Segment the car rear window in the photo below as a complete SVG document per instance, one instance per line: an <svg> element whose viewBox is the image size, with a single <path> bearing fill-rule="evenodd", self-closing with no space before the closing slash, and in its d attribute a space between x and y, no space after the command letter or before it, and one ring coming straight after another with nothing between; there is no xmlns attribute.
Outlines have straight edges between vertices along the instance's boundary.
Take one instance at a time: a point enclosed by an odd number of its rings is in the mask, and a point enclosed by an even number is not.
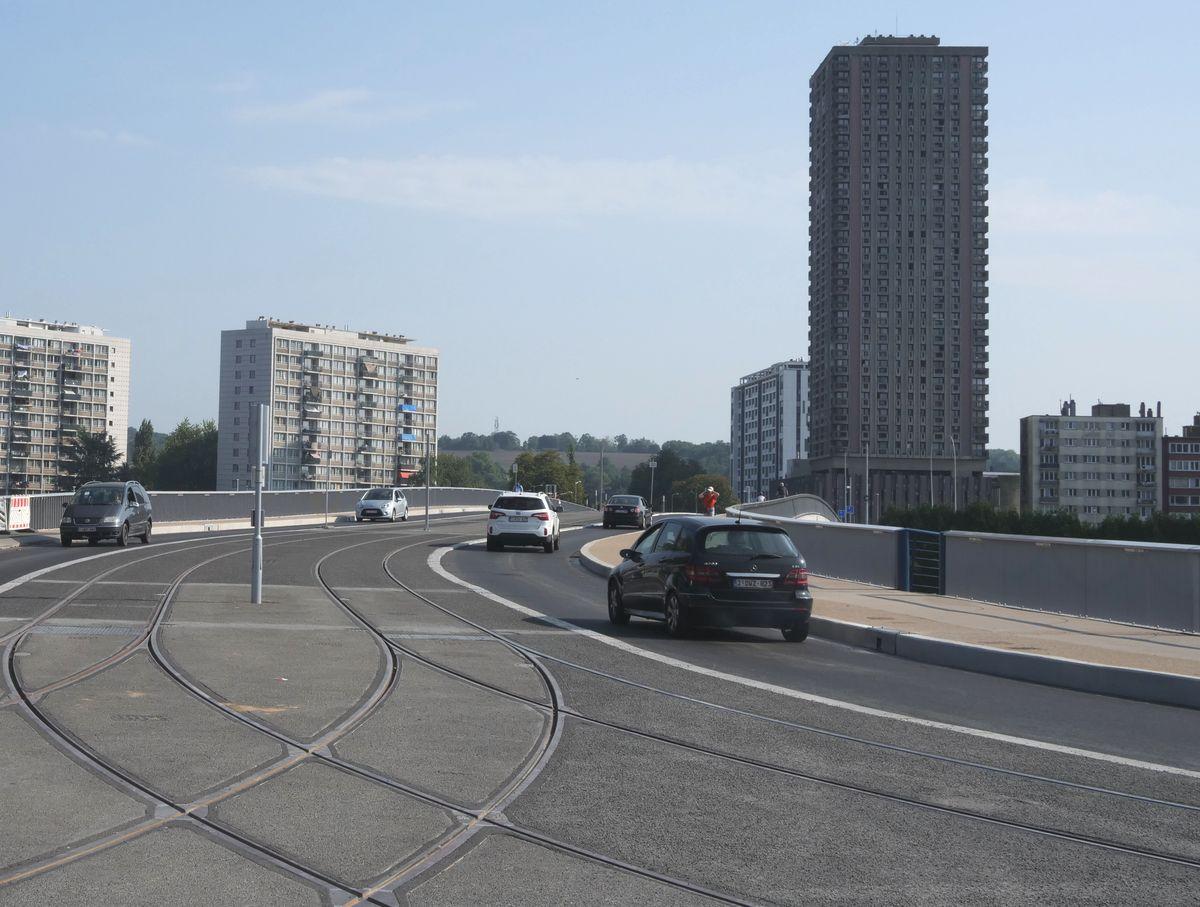
<svg viewBox="0 0 1200 907"><path fill-rule="evenodd" d="M626 506L633 505L640 505L641 499L635 496L614 496L609 502L613 504Z"/></svg>
<svg viewBox="0 0 1200 907"><path fill-rule="evenodd" d="M533 511L546 509L546 506L541 499L533 497L505 496L500 498L494 503L493 508L503 510Z"/></svg>
<svg viewBox="0 0 1200 907"><path fill-rule="evenodd" d="M750 556L758 554L772 554L787 557L798 557L798 552L788 535L781 531L743 527L709 529L703 538L703 549L706 553L722 555L739 555Z"/></svg>

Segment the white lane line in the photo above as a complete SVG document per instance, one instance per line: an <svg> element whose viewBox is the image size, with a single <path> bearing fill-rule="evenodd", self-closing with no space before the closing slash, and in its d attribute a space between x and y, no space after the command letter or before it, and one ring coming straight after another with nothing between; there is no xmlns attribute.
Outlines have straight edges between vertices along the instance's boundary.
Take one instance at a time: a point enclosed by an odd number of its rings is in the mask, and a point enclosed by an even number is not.
<svg viewBox="0 0 1200 907"><path fill-rule="evenodd" d="M438 575L487 599L524 615L532 617L627 653L679 669L759 690L850 712L988 740L1145 770L1200 780L1200 771L1140 760L1122 756L923 718L836 699L705 667L645 649L527 607L453 575L441 563L446 554L456 549L483 543L483 538L436 549L427 558L428 565Z"/></svg>

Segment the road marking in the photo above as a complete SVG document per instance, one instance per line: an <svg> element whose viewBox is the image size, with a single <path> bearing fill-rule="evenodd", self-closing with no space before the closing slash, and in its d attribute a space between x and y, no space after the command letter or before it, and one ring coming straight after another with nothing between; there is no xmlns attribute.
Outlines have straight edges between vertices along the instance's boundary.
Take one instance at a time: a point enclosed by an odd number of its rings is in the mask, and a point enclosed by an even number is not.
<svg viewBox="0 0 1200 907"><path fill-rule="evenodd" d="M1156 763L1080 748L923 718L836 699L705 667L645 649L549 615L505 598L482 587L453 575L442 564L442 560L450 551L485 542L483 538L436 549L427 558L428 566L440 576L489 600L529 617L535 617L545 622L633 655L693 673L786 697L855 713L983 739L1134 768L1196 779L1200 779L1200 771Z"/></svg>

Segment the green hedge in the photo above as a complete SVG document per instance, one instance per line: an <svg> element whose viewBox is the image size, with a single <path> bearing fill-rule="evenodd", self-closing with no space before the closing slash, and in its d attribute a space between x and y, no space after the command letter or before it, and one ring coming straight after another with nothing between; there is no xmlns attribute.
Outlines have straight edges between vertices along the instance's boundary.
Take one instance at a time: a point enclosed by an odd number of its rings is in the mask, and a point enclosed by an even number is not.
<svg viewBox="0 0 1200 907"><path fill-rule="evenodd" d="M986 503L974 503L956 512L949 506L905 508L887 508L880 521L884 525L939 531L955 530L1041 536L1140 541L1200 545L1200 517L1168 515L1156 512L1150 519L1110 516L1096 526L1084 524L1073 514L1064 511L1023 513L999 510Z"/></svg>

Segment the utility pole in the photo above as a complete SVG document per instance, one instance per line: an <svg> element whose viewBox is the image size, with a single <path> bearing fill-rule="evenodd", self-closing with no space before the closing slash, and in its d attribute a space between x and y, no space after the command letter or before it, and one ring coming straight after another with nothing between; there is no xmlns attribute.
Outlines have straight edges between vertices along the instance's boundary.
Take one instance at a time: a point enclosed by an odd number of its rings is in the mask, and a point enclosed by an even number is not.
<svg viewBox="0 0 1200 907"><path fill-rule="evenodd" d="M604 500L604 441L603 438L600 442L599 484L598 506L602 507Z"/></svg>
<svg viewBox="0 0 1200 907"><path fill-rule="evenodd" d="M327 477L324 498L324 519L323 528L327 529L329 524L329 497L331 481L331 463L326 461L326 469Z"/></svg>
<svg viewBox="0 0 1200 907"><path fill-rule="evenodd" d="M255 532L252 546L251 569L251 603L257 605L262 603L263 543L262 531L264 519L262 499L266 460L268 421L268 406L264 404L257 404L257 417L256 448L254 471L255 500L254 519Z"/></svg>

